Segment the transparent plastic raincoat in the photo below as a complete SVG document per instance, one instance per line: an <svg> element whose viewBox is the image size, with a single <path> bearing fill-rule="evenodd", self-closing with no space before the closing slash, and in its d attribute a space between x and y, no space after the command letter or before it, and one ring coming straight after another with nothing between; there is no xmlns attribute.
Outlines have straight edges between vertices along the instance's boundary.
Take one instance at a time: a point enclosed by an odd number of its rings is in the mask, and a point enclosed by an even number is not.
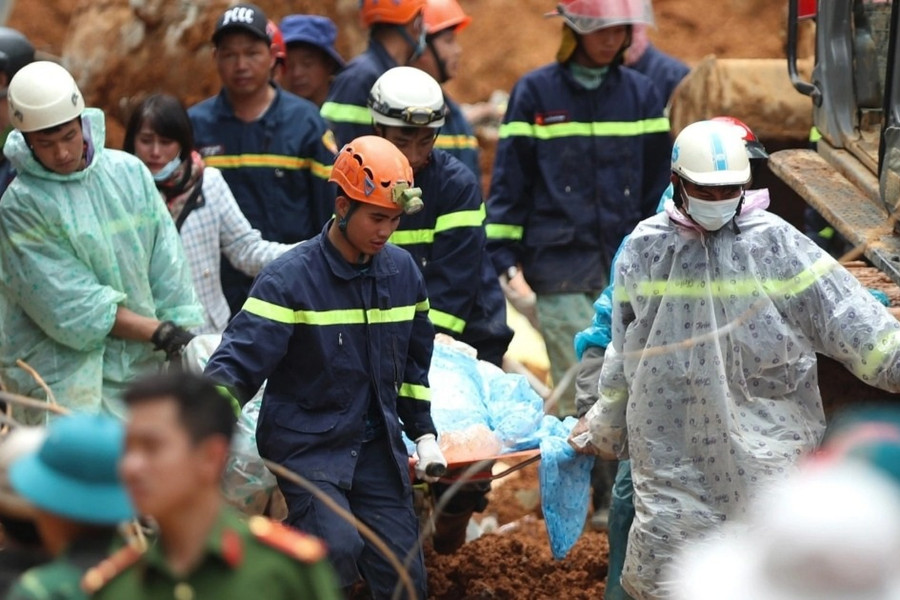
<svg viewBox="0 0 900 600"><path fill-rule="evenodd" d="M119 304L143 316L172 321L185 327L203 324L202 310L197 302L178 234L147 170L137 158L119 151L104 149L105 127L103 112L87 108L82 117L88 160L87 168L65 176L46 170L33 156L21 133L11 132L3 150L19 173L0 201L0 376L11 391L39 398L46 396L33 379L16 365L16 359L24 359L44 378L60 404L75 410L97 412L103 407L114 412L123 386L141 370L159 366L165 358L148 343L109 337Z"/></svg>
<svg viewBox="0 0 900 600"><path fill-rule="evenodd" d="M741 216L715 233L705 233L667 201L666 211L639 223L617 261L613 310L613 333L600 377L600 398L587 415L593 444L605 453L631 458L636 516L630 533L622 585L638 600L665 598L665 566L682 543L703 536L709 529L744 512L747 502L766 481L781 477L802 454L817 447L826 426L817 380L815 352L834 357L866 383L892 391L900 391L900 324L853 276L793 227L762 209L763 195L747 196Z"/></svg>

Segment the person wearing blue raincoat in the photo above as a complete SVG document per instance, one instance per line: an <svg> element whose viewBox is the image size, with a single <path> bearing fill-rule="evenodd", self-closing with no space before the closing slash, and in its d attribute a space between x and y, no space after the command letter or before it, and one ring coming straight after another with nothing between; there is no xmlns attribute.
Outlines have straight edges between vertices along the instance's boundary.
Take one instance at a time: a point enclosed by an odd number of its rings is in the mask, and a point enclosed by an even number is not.
<svg viewBox="0 0 900 600"><path fill-rule="evenodd" d="M743 141L725 124L704 122L684 128L673 147L673 201L666 203L664 212L639 223L616 263L611 340L600 375L599 399L575 428L570 441L583 451L631 459L636 517L631 528L621 585L636 600L665 598L669 564L684 543L713 533L719 524L744 514L749 501L768 483L787 475L799 458L819 445L826 427L817 381L816 352L835 358L866 383L891 391L900 391L900 324L854 277L795 228L765 210L764 196L743 194L751 175Z"/></svg>
<svg viewBox="0 0 900 600"><path fill-rule="evenodd" d="M73 77L58 64L40 61L24 67L12 80L8 94L12 124L17 128L8 137L3 151L19 173L0 200L0 376L10 392L40 398L46 395L33 377L15 364L23 359L44 379L59 404L74 411L117 413L120 391L138 372L159 368L168 357L174 357L192 336L184 328L203 324L203 314L196 298L175 226L155 188L151 175L139 159L125 153L104 148L105 130L104 115L99 109L86 108ZM16 416L27 422L42 421L46 415L41 411Z"/></svg>

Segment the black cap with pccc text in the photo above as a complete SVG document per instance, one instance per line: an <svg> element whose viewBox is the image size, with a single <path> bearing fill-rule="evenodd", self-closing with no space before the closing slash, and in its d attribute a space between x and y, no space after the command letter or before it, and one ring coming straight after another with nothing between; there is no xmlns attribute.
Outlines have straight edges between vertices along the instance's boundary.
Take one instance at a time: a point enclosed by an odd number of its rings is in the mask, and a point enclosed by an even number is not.
<svg viewBox="0 0 900 600"><path fill-rule="evenodd" d="M241 3L227 9L218 19L212 39L214 44L218 44L223 34L234 31L243 31L268 42L271 41L266 28L268 18L259 7L249 3Z"/></svg>

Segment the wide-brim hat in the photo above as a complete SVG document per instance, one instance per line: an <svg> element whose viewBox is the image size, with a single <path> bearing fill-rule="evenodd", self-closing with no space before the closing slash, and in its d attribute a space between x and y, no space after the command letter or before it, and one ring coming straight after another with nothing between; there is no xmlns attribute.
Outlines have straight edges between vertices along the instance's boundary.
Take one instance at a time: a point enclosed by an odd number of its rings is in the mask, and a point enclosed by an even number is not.
<svg viewBox="0 0 900 600"><path fill-rule="evenodd" d="M119 479L117 468L122 454L124 431L121 423L111 417L81 414L58 418L48 426L46 439L38 451L26 455L13 462L9 474L10 483L15 491L39 509L74 521L102 525L112 525L130 518L135 514L126 491Z"/></svg>
<svg viewBox="0 0 900 600"><path fill-rule="evenodd" d="M335 61L341 69L347 64L335 48L337 29L334 23L327 17L316 15L304 15L297 14L284 17L279 26L287 46L293 43L304 43L317 47Z"/></svg>

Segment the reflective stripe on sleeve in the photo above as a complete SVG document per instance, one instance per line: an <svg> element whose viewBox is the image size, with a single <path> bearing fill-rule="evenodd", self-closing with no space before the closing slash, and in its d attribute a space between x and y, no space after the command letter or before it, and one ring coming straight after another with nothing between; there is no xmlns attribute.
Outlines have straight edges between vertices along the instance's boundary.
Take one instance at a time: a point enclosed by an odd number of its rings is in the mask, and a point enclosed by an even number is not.
<svg viewBox="0 0 900 600"><path fill-rule="evenodd" d="M524 233L524 227L519 225L501 224L485 224L486 235L488 239L503 240L522 240Z"/></svg>
<svg viewBox="0 0 900 600"><path fill-rule="evenodd" d="M436 148L446 150L452 150L469 149L474 150L478 148L478 142L476 137L467 135L451 135L439 134L436 139L434 146Z"/></svg>
<svg viewBox="0 0 900 600"><path fill-rule="evenodd" d="M428 315L434 325L457 333L462 333L464 330L466 325L466 321L449 313L448 313L431 308Z"/></svg>
<svg viewBox="0 0 900 600"><path fill-rule="evenodd" d="M393 233L389 240L392 244L399 245L428 244L433 243L435 235L457 228L468 227L482 227L485 216L485 209L483 203L478 210L458 211L439 216L436 220L434 229L398 230Z"/></svg>
<svg viewBox="0 0 900 600"><path fill-rule="evenodd" d="M333 102L325 102L320 109L320 113L323 118L329 121L337 123L351 123L363 125L371 125L373 121L368 107L349 104L345 104Z"/></svg>
<svg viewBox="0 0 900 600"><path fill-rule="evenodd" d="M423 385L407 383L405 381L400 387L397 395L423 401L430 401L431 397L430 388Z"/></svg>

